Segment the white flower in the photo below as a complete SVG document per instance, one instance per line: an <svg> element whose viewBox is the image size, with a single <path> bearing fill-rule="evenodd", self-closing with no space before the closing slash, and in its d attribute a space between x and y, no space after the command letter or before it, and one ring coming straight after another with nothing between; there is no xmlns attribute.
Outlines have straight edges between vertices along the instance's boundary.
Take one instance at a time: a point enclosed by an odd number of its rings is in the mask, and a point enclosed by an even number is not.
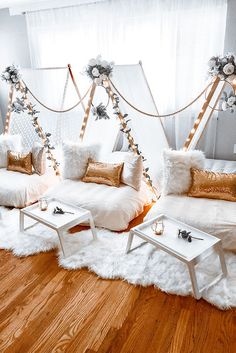
<svg viewBox="0 0 236 353"><path fill-rule="evenodd" d="M101 80L103 81L107 79L107 75L103 74L101 74L100 77Z"/></svg>
<svg viewBox="0 0 236 353"><path fill-rule="evenodd" d="M229 106L235 105L234 104L236 101L236 97L234 96L232 96L228 98L227 102Z"/></svg>
<svg viewBox="0 0 236 353"><path fill-rule="evenodd" d="M214 67L211 71L210 69L210 74L213 76L217 76L219 73L219 69L216 67Z"/></svg>
<svg viewBox="0 0 236 353"><path fill-rule="evenodd" d="M98 85L102 84L102 80L100 75L99 77L95 79L95 83Z"/></svg>
<svg viewBox="0 0 236 353"><path fill-rule="evenodd" d="M96 63L96 59L93 58L89 60L89 66L96 66L97 62Z"/></svg>
<svg viewBox="0 0 236 353"><path fill-rule="evenodd" d="M210 61L209 59L208 65L210 68L216 66L216 60L212 59Z"/></svg>
<svg viewBox="0 0 236 353"><path fill-rule="evenodd" d="M223 101L222 104L222 110L225 111L228 109L228 105L226 101Z"/></svg>
<svg viewBox="0 0 236 353"><path fill-rule="evenodd" d="M227 64L223 67L223 71L226 75L230 75L233 74L234 70L235 69L233 64L229 63Z"/></svg>
<svg viewBox="0 0 236 353"><path fill-rule="evenodd" d="M9 72L5 72L4 75L4 76L7 81L10 77L10 76Z"/></svg>
<svg viewBox="0 0 236 353"><path fill-rule="evenodd" d="M95 67L94 67L92 71L92 75L95 77L99 77L100 74L98 69Z"/></svg>

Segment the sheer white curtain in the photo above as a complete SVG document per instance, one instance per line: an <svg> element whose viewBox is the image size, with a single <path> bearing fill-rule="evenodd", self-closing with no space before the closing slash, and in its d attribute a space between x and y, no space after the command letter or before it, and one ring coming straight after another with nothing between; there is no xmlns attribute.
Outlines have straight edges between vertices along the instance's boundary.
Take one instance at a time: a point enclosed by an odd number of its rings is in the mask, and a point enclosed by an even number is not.
<svg viewBox="0 0 236 353"><path fill-rule="evenodd" d="M197 95L206 84L207 61L212 55L223 53L227 5L227 0L109 0L87 5L35 12L26 14L32 64L33 67L57 66L69 63L81 70L91 57L101 54L105 59L114 61L118 64L127 63L136 63L141 60L156 101L160 114L175 110L182 106ZM199 103L186 112L180 115L176 119L168 118L164 122L171 145L178 148L182 146L194 119L199 109Z"/></svg>

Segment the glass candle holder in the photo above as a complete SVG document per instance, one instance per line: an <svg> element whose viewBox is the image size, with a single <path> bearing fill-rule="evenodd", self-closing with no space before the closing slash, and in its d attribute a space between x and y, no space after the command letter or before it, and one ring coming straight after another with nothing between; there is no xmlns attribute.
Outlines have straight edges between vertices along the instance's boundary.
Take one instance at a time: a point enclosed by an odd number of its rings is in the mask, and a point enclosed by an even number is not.
<svg viewBox="0 0 236 353"><path fill-rule="evenodd" d="M153 232L157 235L162 235L164 232L164 225L163 221L157 221L153 223L151 229L152 227Z"/></svg>
<svg viewBox="0 0 236 353"><path fill-rule="evenodd" d="M46 198L43 198L39 199L39 207L41 211L46 211L48 207L48 202Z"/></svg>

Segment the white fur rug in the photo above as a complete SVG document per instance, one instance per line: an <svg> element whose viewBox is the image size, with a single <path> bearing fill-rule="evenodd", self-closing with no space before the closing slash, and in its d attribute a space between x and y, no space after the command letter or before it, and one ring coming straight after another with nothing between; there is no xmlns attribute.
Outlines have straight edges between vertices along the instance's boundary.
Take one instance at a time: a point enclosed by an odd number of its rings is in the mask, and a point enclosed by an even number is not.
<svg viewBox="0 0 236 353"><path fill-rule="evenodd" d="M67 257L63 258L61 251L58 250L58 257L59 265L69 270L79 269L85 267L94 272L100 277L108 279L123 279L132 284L145 286L154 285L163 291L168 293L186 296L191 294L191 285L187 269L184 264L173 257L157 249L151 245L147 244L128 254L125 253L127 238L128 233L117 234L101 228L98 232L98 240L94 242L90 231L84 231L73 235L69 234L64 237L65 249L67 253ZM19 222L19 210L13 210L11 211L3 211L3 216L0 222L0 249L12 251L15 256L27 256L54 249L58 249L58 240L56 233L44 226L38 225L28 230L23 234L18 232ZM227 278L223 279L204 293L203 298L221 309L226 309L232 307L236 307L236 255L227 251L225 255L229 274ZM220 269L218 258L216 255L212 255L199 265L198 272L198 279L200 287L210 281ZM141 240L136 239L133 245L137 245Z"/></svg>

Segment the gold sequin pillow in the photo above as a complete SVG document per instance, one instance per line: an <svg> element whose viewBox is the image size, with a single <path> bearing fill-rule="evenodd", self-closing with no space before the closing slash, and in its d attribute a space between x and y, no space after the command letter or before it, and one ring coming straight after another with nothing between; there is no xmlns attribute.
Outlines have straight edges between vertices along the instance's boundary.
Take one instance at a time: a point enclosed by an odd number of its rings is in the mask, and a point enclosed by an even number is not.
<svg viewBox="0 0 236 353"><path fill-rule="evenodd" d="M202 198L218 199L230 201L236 201L236 173L229 174L225 173L220 173L203 170L199 169L191 168L192 185L191 186L188 193L188 196Z"/></svg>
<svg viewBox="0 0 236 353"><path fill-rule="evenodd" d="M19 152L8 151L7 154L7 170L24 173L27 174L32 174L32 154L31 152L27 153L23 153Z"/></svg>
<svg viewBox="0 0 236 353"><path fill-rule="evenodd" d="M93 160L89 160L89 161L86 172L83 178L82 179L83 182L89 182L101 184L106 184L106 185L118 187L120 184L121 175L123 167L123 163L115 164L106 163L91 161Z"/></svg>

